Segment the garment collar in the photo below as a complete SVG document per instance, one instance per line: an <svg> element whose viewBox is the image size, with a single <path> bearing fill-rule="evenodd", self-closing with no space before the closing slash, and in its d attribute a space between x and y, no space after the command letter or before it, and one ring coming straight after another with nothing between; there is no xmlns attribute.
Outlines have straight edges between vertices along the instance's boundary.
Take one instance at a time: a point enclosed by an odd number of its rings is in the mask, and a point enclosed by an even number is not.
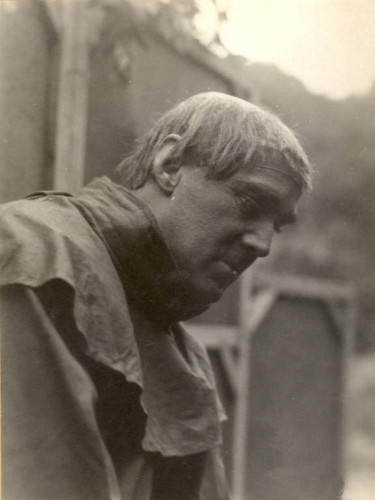
<svg viewBox="0 0 375 500"><path fill-rule="evenodd" d="M183 455L201 452L221 443L220 421L226 418L216 392L214 379L205 349L198 343L178 324L167 326L155 318L153 306L145 309L152 315L147 315L141 299L150 300L150 293L142 289L151 275L154 286L162 277L159 273L175 271L174 263L164 243L152 214L132 193L106 178L96 180L78 194L76 204L90 224L105 242L124 284L126 294L130 296L129 311L140 360L142 387L141 402L148 417L143 445L146 450L169 455ZM136 273L141 274L140 280Z"/></svg>
<svg viewBox="0 0 375 500"><path fill-rule="evenodd" d="M130 285L128 274L134 264L132 257L137 263L135 267L140 273L147 262L144 242L150 240L161 252L164 266L173 266L147 208L139 205L125 189L105 178L95 181L79 193L77 197L61 193L45 192L34 194L31 199L9 204L2 215L0 228L4 237L4 244L0 245L2 261L6 263L0 277L4 285L15 284L36 288L53 281L58 288L60 279L68 284L72 295L66 310L66 317L72 317L77 329L85 340L85 354L99 363L122 374L129 383L137 384L142 390L140 401L147 417L143 446L145 450L171 456L195 454L220 444L220 420L223 416L215 387L212 371L205 349L179 325L166 326L146 316L139 300L127 301ZM114 265L118 260L128 273L121 281ZM137 259L141 248L142 260Z"/></svg>
<svg viewBox="0 0 375 500"><path fill-rule="evenodd" d="M95 179L75 197L89 222L105 242L125 289L130 303L137 302L147 316L165 325L184 319L191 315L187 308L188 300L183 277L178 269L164 240L157 222L149 207L126 188L112 181L107 177Z"/></svg>

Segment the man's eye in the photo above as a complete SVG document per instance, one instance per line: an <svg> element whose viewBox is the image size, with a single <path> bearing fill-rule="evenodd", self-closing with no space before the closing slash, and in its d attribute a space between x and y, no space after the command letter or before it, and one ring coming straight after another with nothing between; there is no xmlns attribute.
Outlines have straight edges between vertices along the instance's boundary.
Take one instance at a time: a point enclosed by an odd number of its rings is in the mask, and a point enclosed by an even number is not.
<svg viewBox="0 0 375 500"><path fill-rule="evenodd" d="M237 204L239 207L242 215L253 218L258 216L261 215L261 208L257 202L252 198L250 196L241 194L237 194L236 196L236 200Z"/></svg>

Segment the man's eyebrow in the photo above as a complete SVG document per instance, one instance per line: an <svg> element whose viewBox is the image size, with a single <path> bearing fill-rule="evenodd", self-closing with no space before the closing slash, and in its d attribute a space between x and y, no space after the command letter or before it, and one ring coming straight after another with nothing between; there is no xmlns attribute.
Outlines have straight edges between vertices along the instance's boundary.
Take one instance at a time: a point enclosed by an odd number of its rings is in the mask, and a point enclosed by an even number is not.
<svg viewBox="0 0 375 500"><path fill-rule="evenodd" d="M246 182L236 181L233 186L233 191L237 194L241 194L250 196L255 198L256 203L265 211L270 211L283 210L283 200L278 191L274 189L270 186L260 186L253 183Z"/></svg>
<svg viewBox="0 0 375 500"><path fill-rule="evenodd" d="M261 210L267 213L278 213L277 219L279 225L287 225L295 223L297 219L297 212L295 208L292 209L286 208L287 204L280 195L279 191L272 188L272 186L259 185L252 183L241 181L236 181L233 186L234 193L252 197Z"/></svg>

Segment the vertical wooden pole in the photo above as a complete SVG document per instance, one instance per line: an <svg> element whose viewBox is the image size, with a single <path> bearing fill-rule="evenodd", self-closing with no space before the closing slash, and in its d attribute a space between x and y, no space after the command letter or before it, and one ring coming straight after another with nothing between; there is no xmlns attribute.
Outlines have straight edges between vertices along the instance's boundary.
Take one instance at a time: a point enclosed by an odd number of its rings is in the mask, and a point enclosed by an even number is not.
<svg viewBox="0 0 375 500"><path fill-rule="evenodd" d="M350 373L350 362L354 352L354 343L356 331L358 307L357 300L356 291L353 289L351 294L349 294L346 306L346 311L344 315L343 336L342 369L341 407L342 409L341 436L340 445L340 466L342 478L345 478L346 474L347 457L348 449L349 425L349 413L352 401L349 400L348 395L348 389Z"/></svg>
<svg viewBox="0 0 375 500"><path fill-rule="evenodd" d="M250 271L247 271L241 279L240 286L240 313L239 346L238 389L235 409L234 424L233 461L232 480L233 500L245 500L246 486L246 453L247 431L249 401L250 379L251 341L249 323L249 307L251 286Z"/></svg>
<svg viewBox="0 0 375 500"><path fill-rule="evenodd" d="M92 2L88 0L66 0L63 4L61 28L60 33L60 44L61 48L57 110L54 180L54 189L73 192L82 186L84 179L85 151L88 99L88 81L90 69L90 50L93 39L93 30L97 30L91 14L94 7Z"/></svg>

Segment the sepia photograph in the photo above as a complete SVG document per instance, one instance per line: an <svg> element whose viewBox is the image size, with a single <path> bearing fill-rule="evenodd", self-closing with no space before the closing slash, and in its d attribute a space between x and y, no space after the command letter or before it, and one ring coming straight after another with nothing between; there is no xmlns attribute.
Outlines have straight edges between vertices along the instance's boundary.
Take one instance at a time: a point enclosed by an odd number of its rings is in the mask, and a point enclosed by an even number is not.
<svg viewBox="0 0 375 500"><path fill-rule="evenodd" d="M371 0L0 0L0 225L1 499L8 500L375 500L375 2Z"/></svg>

